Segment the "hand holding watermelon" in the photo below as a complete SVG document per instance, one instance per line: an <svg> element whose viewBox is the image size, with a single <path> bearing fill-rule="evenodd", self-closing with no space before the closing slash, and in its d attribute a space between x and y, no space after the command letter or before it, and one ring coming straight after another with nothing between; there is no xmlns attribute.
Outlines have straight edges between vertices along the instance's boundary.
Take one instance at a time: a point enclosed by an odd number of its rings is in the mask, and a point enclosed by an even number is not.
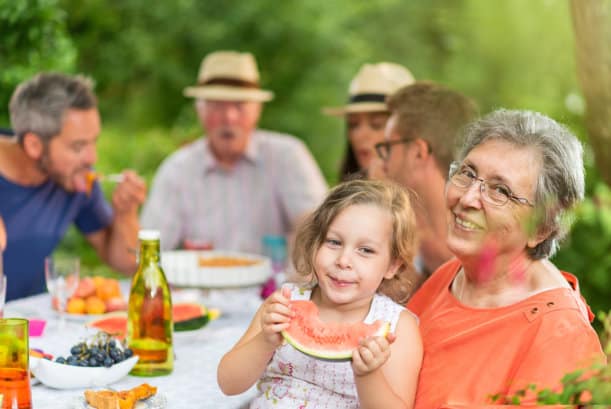
<svg viewBox="0 0 611 409"><path fill-rule="evenodd" d="M385 336L371 336L360 340L358 348L355 349L352 356L352 366L355 376L362 376L367 375L379 368L387 361L390 356L390 346L395 339L395 334L389 333Z"/></svg>
<svg viewBox="0 0 611 409"><path fill-rule="evenodd" d="M265 301L262 307L261 324L263 334L266 341L276 348L282 344L283 340L281 332L288 328L291 319L294 314L290 307L290 290L286 287L271 294Z"/></svg>

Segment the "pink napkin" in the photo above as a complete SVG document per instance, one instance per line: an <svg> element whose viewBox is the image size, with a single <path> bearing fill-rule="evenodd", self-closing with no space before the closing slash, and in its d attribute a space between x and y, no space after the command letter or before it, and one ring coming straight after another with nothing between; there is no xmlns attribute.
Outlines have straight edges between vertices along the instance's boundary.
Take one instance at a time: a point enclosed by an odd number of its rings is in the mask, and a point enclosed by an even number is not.
<svg viewBox="0 0 611 409"><path fill-rule="evenodd" d="M29 336L32 337L37 337L42 335L46 324L46 321L42 319L29 319Z"/></svg>

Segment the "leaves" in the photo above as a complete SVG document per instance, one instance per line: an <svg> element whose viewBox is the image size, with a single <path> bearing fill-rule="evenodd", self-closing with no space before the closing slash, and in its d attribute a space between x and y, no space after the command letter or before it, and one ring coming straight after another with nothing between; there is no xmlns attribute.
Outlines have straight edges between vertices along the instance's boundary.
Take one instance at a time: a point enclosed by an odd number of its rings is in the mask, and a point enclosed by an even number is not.
<svg viewBox="0 0 611 409"><path fill-rule="evenodd" d="M71 71L75 68L76 50L71 39L67 34L65 21L66 13L57 6L57 0L26 0L20 1L0 0L0 76L0 127L8 125L7 108L11 94L18 83L40 71Z"/></svg>

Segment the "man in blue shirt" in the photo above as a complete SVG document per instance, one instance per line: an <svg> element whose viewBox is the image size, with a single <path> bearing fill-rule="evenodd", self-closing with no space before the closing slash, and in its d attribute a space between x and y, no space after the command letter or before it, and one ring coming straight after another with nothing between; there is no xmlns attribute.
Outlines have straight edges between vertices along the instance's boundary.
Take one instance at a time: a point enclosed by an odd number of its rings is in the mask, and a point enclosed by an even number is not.
<svg viewBox="0 0 611 409"><path fill-rule="evenodd" d="M4 272L7 277L7 301L45 291L44 258L52 253L70 225L74 223L103 260L115 269L126 274L134 273L136 266L135 256L130 250L137 247L138 209L146 197L146 187L144 181L132 171L124 171L121 181L113 192L111 205L106 201L97 182L91 183L91 170L97 159L96 143L101 126L96 97L93 92L91 81L84 77L49 73L42 73L18 86L11 99L10 106L11 123L15 136L10 139L0 138L0 215L4 220L7 238L4 254Z"/></svg>

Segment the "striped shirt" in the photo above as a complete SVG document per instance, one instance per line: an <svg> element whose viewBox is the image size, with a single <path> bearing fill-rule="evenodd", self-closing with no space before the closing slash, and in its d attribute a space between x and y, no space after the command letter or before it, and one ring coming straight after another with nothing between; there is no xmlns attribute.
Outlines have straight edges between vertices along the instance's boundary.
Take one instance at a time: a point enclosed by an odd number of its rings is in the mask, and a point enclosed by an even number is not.
<svg viewBox="0 0 611 409"><path fill-rule="evenodd" d="M207 139L201 138L173 153L162 163L155 176L149 197L141 215L141 227L158 229L161 233L161 245L163 249L172 249L181 246L184 240L209 243L216 249L259 253L263 251L261 242L264 235L286 235L293 231L297 219L321 203L328 188L318 166L303 142L291 136L257 129L253 134L244 155L231 170L221 168L209 148Z"/></svg>

